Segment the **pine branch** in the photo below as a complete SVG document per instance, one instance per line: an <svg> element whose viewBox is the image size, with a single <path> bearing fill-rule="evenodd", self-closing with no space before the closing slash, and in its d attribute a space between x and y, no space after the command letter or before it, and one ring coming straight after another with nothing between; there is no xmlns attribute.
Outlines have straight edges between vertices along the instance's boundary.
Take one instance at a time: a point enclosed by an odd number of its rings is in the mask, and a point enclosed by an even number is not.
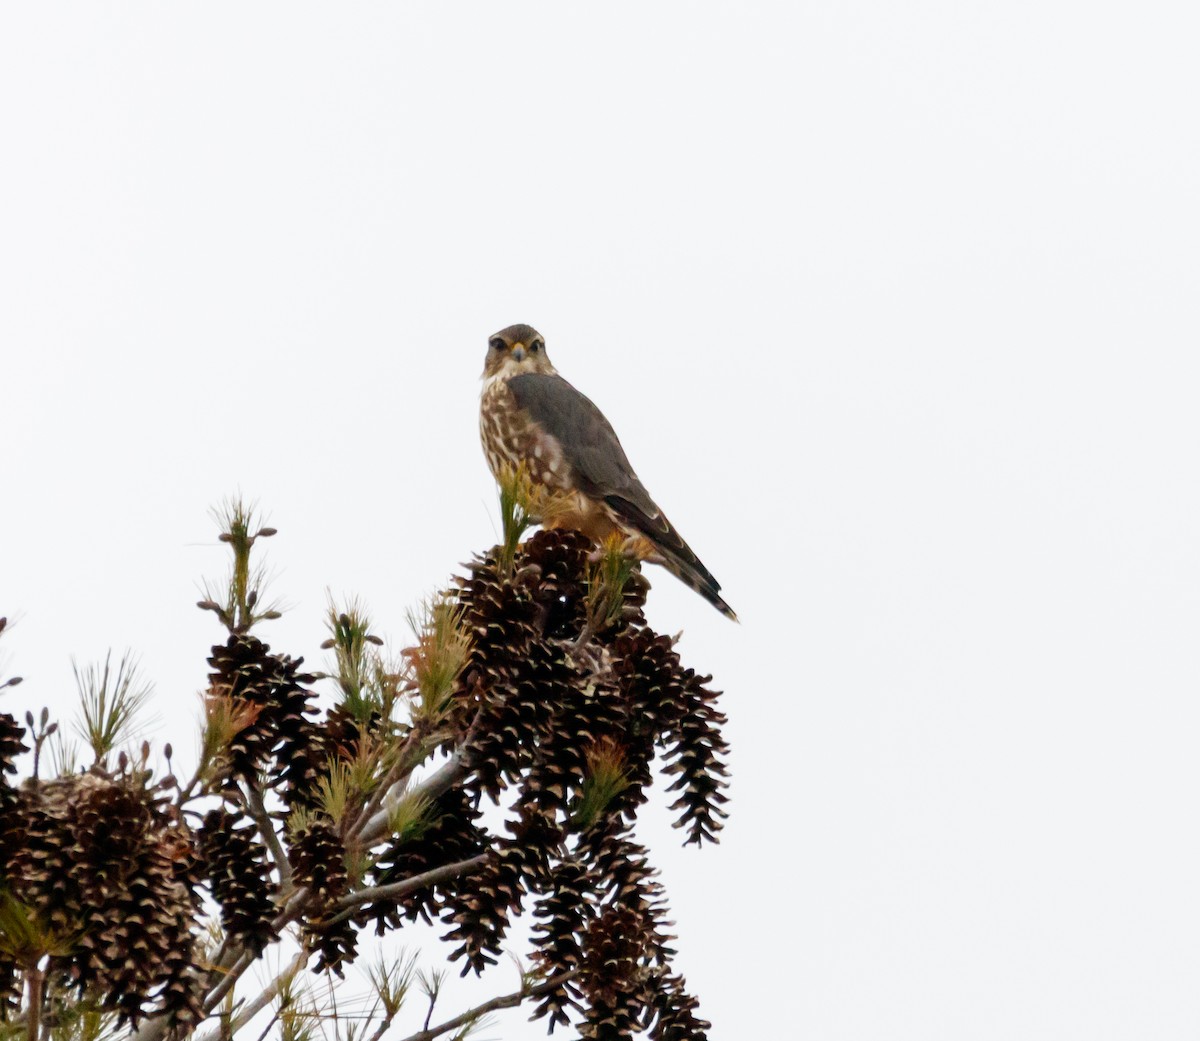
<svg viewBox="0 0 1200 1041"><path fill-rule="evenodd" d="M468 859L438 867L395 883L380 886L364 888L348 894L339 900L335 906L341 912L323 924L332 925L352 917L353 909L370 902L398 898L426 887L450 880L482 866L489 856L485 853Z"/></svg>
<svg viewBox="0 0 1200 1041"><path fill-rule="evenodd" d="M304 966L310 953L307 949L301 949L289 965L281 972L252 1000L242 1007L233 1018L208 1034L203 1036L197 1041L214 1041L223 1036L232 1035L270 1003L279 993L282 987L289 983Z"/></svg>
<svg viewBox="0 0 1200 1041"><path fill-rule="evenodd" d="M253 780L247 780L242 788L247 800L247 807L267 848L270 852L280 876L280 888L282 892L289 892L293 886L290 861L267 812L261 790Z"/></svg>
<svg viewBox="0 0 1200 1041"><path fill-rule="evenodd" d="M328 924L334 924L352 916L354 908L370 901L400 896L437 883L446 881L482 865L486 858L486 853L477 857L443 866L391 885L367 888L347 895L336 905L343 911ZM230 945L223 960L230 963L228 969L218 964L213 971L221 973L222 978L207 994L203 1002L204 1012L211 1012L252 964L257 960L253 954L239 945ZM306 887L293 892L282 912L273 920L272 926L278 930L301 918L311 909L312 895ZM166 1033L166 1022L161 1016L143 1024L134 1037L134 1041L159 1041ZM269 1001L269 997L258 1006L259 1010ZM253 999L257 1003L262 995Z"/></svg>
<svg viewBox="0 0 1200 1041"><path fill-rule="evenodd" d="M119 768L16 789L5 782L26 731L0 713L0 794L47 833L26 829L55 848L79 844L95 858L113 836L127 844L157 887L163 915L144 928L163 949L160 968L144 954L152 945L62 953L45 985L58 988L62 970L105 972L96 988L123 1034L135 1041L163 1041L168 1035L218 1041L279 1010L266 1032L297 1027L289 986L311 957L339 976L356 959L358 933L372 919L381 933L407 919L442 917L459 947L447 957L479 972L497 960L512 916L536 898L533 952L540 969L512 993L492 998L441 1024L431 1024L442 972L417 977L431 1005L409 1041L461 1038L491 1012L529 1002L555 1026L583 1017L585 1033L611 1012L618 1026L652 1023L661 1036L702 1039L707 1028L681 978L673 975L663 888L631 830L657 767L680 797L673 807L695 841L714 840L724 814L727 746L710 679L683 667L673 641L649 628L642 610L649 586L619 544L596 548L584 533L553 528L514 544L508 569L493 551L477 557L435 602L404 665L389 666L375 654L365 620L347 615L342 699L320 719L311 675L248 630L274 613L261 611L249 551L255 539L266 536L240 508L227 526L236 561L223 607L209 603L233 634L211 653L203 761L181 790L166 750L168 776L155 783L146 744L139 760L122 755ZM21 840L11 877L73 921L83 900L44 869L41 847ZM363 1036L379 1041L389 1032L410 983L411 965L402 976L381 976L382 1004L368 1009ZM489 833L479 804L485 798L521 811L504 838ZM54 801L86 799L100 828L69 831ZM100 907L117 928L137 920L120 888ZM111 747L110 702L98 699L91 714L99 748ZM269 982L246 974L272 946L271 961L291 963ZM292 959L278 946L284 934L305 941ZM411 701L408 723L393 719L392 708ZM207 815L186 803L221 800ZM283 830L280 798L298 831ZM333 1020L351 1015L332 1003ZM668 982L655 993L647 980Z"/></svg>
<svg viewBox="0 0 1200 1041"><path fill-rule="evenodd" d="M360 833L373 818L388 795L404 782L420 762L420 755L413 757L413 762L408 761L414 748L419 749L425 735L419 722L408 734L396 754L396 761L374 791L351 827L349 834L361 837Z"/></svg>
<svg viewBox="0 0 1200 1041"><path fill-rule="evenodd" d="M223 971L221 980L206 996L203 1002L203 1008L206 1013L211 1012L236 984L238 980L258 959L252 952L242 949L242 953L237 955L231 967ZM160 1037L165 1033L166 1027L165 1018L160 1017L154 1022L159 1022L162 1027L161 1033L150 1035L154 1037ZM139 1041L145 1041L140 1030L137 1036Z"/></svg>
<svg viewBox="0 0 1200 1041"><path fill-rule="evenodd" d="M468 771L465 761L465 747L460 745L445 764L424 781L404 793L432 800L443 794L465 777ZM389 809L386 796L384 806L362 825L357 838L365 845L370 845L380 841L388 829Z"/></svg>
<svg viewBox="0 0 1200 1041"><path fill-rule="evenodd" d="M539 997L554 990L575 977L581 970L575 969L535 985L525 984L517 991L485 1002L444 1023L416 1032L402 1041L431 1041L441 1035L473 1023L490 1012L518 1006L528 999Z"/></svg>
<svg viewBox="0 0 1200 1041"><path fill-rule="evenodd" d="M26 974L28 989L28 1013L26 1025L26 1035L27 1041L38 1041L43 1005L45 975L41 969L36 963L26 969Z"/></svg>
<svg viewBox="0 0 1200 1041"><path fill-rule="evenodd" d="M393 1017L385 1015L368 1041L381 1041L383 1036L391 1026Z"/></svg>

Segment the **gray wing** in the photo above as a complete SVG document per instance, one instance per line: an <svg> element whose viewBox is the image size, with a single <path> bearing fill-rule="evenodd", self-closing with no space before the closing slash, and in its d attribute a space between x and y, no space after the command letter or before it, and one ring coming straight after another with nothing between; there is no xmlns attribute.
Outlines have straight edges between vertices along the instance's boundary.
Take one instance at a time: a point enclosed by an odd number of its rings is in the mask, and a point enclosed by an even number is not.
<svg viewBox="0 0 1200 1041"><path fill-rule="evenodd" d="M733 617L733 613L718 595L719 584L654 502L635 473L610 423L592 401L559 376L530 373L512 377L507 383L519 407L528 412L532 420L558 441L581 492L605 502L627 527L645 536L664 554L666 566Z"/></svg>
<svg viewBox="0 0 1200 1041"><path fill-rule="evenodd" d="M519 407L527 412L536 424L558 441L582 491L601 500L616 496L627 500L651 518L660 512L634 471L611 425L594 403L560 376L529 373L510 378L508 385Z"/></svg>

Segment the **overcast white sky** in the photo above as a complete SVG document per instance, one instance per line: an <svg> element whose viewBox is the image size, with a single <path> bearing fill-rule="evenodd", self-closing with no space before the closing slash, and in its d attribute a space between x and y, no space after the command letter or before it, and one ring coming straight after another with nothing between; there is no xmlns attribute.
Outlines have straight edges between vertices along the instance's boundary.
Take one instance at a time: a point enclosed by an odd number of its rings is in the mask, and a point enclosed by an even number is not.
<svg viewBox="0 0 1200 1041"><path fill-rule="evenodd" d="M538 326L560 371L608 412L643 480L724 585L740 628L660 571L649 614L725 692L733 754L732 818L720 848L687 852L659 817L646 832L673 899L684 971L720 1039L1168 1039L1200 1033L1199 380L1200 136L1196 6L1183 3L958 2L804 4L4 4L0 32L0 612L19 619L0 650L7 672L27 677L5 708L72 705L71 663L132 647L157 689L158 737L187 749L215 621L194 608L200 578L225 569L206 510L236 489L258 500L281 533L268 548L287 616L264 634L274 645L319 662L325 590L363 597L384 634L403 641L405 612L495 534L494 491L477 442L477 381L489 333L518 320ZM490 1035L520 1041L544 1032L510 1013Z"/></svg>

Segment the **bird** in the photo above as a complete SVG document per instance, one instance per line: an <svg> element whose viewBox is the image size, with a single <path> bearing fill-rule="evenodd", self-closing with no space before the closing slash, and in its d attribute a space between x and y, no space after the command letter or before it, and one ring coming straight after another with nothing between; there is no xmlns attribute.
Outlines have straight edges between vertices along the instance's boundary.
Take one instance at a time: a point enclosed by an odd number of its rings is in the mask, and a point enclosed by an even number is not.
<svg viewBox="0 0 1200 1041"><path fill-rule="evenodd" d="M528 324L514 324L489 337L480 403L480 430L484 453L493 475L500 481L504 473L523 466L534 484L556 494L563 507L542 520L543 527L573 528L601 543L615 533L629 540L637 555L668 570L734 622L738 616L720 595L721 587L652 498L634 471L610 422L590 399L559 375L548 356L544 337Z"/></svg>

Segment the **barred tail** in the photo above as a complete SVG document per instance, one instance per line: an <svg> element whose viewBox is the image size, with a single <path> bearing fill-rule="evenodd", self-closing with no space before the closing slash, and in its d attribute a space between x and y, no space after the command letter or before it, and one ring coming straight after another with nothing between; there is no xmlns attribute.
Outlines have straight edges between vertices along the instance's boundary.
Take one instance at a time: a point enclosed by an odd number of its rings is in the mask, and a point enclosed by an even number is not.
<svg viewBox="0 0 1200 1041"><path fill-rule="evenodd" d="M663 554L660 561L665 568L704 598L724 615L733 621L739 621L737 615L720 594L720 586L699 560L692 554L694 565L687 560L669 552Z"/></svg>
<svg viewBox="0 0 1200 1041"><path fill-rule="evenodd" d="M626 529L639 534L651 543L656 553L651 561L660 564L703 597L723 614L734 621L738 621L736 614L720 595L720 585L657 506L646 497L646 503L653 509L652 514L623 496L609 495L604 499L620 525Z"/></svg>

